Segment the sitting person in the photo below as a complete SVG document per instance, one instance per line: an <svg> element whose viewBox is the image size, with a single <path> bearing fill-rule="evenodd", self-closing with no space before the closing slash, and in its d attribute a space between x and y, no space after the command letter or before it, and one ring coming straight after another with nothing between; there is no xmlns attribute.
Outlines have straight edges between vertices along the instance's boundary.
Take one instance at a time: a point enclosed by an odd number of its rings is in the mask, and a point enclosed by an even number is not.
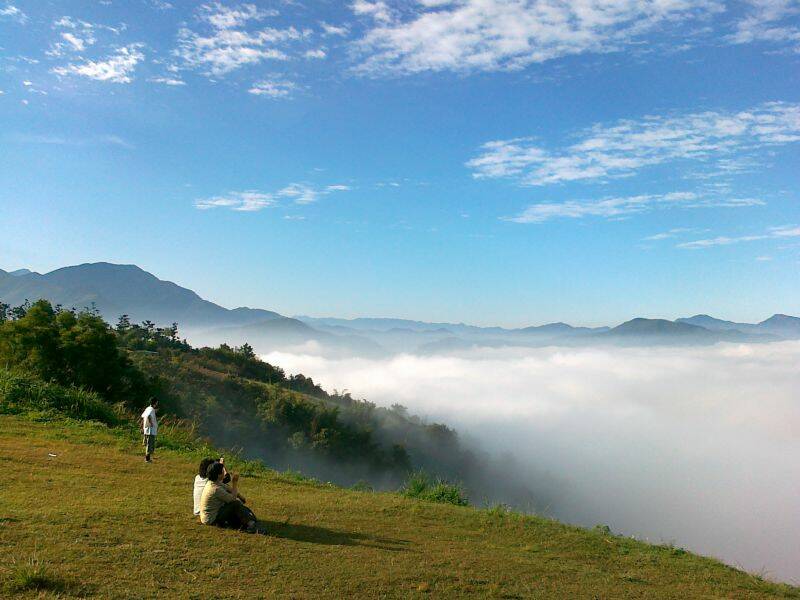
<svg viewBox="0 0 800 600"><path fill-rule="evenodd" d="M195 516L200 516L200 507L203 490L207 481L207 468L216 461L212 458L205 458L200 462L198 473L195 477L193 491L193 512Z"/></svg>
<svg viewBox="0 0 800 600"><path fill-rule="evenodd" d="M223 463L215 462L208 467L206 472L207 480L201 497L200 510L200 516L202 524L242 530L252 533L257 532L257 521L255 516L238 498L238 474L232 475L230 488L223 483L226 473Z"/></svg>
<svg viewBox="0 0 800 600"><path fill-rule="evenodd" d="M224 458L215 459L211 458L204 458L199 465L198 473L195 477L193 491L193 513L196 517L200 515L200 507L203 490L207 481L207 469L213 463L218 462L224 465ZM223 483L228 484L232 478L226 469ZM236 496L243 504L247 503L245 497L240 493Z"/></svg>

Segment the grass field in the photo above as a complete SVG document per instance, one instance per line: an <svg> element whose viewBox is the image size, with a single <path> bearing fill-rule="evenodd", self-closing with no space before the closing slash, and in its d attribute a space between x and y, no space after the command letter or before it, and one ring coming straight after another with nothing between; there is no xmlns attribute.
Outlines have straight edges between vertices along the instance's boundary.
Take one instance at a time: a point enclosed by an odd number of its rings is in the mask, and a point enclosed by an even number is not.
<svg viewBox="0 0 800 600"><path fill-rule="evenodd" d="M412 500L393 494L349 491L268 472L242 479L242 491L267 528L268 535L250 535L201 526L191 514L191 486L196 460L180 452L160 451L154 464L143 463L136 443L96 423L38 422L14 416L0 416L0 455L4 472L0 486L0 594L5 597L192 598L439 598L462 597L519 598L800 598L799 589L770 582L676 548L649 545L602 531L587 531L539 518Z"/></svg>

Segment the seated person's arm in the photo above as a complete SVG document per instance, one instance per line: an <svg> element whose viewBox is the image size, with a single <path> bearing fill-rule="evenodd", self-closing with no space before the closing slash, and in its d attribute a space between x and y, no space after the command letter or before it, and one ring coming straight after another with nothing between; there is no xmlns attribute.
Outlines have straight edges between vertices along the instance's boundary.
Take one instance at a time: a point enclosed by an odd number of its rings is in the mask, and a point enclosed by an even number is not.
<svg viewBox="0 0 800 600"><path fill-rule="evenodd" d="M225 486L219 486L214 490L214 495L221 500L226 503L236 500L237 490L234 488L229 491Z"/></svg>

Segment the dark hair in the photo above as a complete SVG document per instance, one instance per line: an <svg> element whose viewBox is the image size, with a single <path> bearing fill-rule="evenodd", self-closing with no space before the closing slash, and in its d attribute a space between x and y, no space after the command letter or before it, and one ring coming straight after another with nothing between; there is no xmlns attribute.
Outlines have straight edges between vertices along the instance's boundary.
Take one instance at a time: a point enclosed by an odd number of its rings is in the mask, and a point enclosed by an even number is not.
<svg viewBox="0 0 800 600"><path fill-rule="evenodd" d="M198 473L201 478L207 478L207 470L209 466L215 462L215 459L211 458L204 458L200 463Z"/></svg>
<svg viewBox="0 0 800 600"><path fill-rule="evenodd" d="M158 402L158 400L154 397L150 399L149 404L151 406L155 406Z"/></svg>
<svg viewBox="0 0 800 600"><path fill-rule="evenodd" d="M213 462L207 469L207 478L211 481L216 482L224 471L224 467L221 463L217 462Z"/></svg>

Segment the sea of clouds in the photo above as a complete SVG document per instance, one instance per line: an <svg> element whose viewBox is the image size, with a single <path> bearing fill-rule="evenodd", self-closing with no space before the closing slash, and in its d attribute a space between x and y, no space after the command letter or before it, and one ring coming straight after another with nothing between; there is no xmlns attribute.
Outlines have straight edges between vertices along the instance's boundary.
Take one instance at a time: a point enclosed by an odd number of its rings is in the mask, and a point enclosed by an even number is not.
<svg viewBox="0 0 800 600"><path fill-rule="evenodd" d="M478 348L454 355L429 356L399 355L386 359L325 359L310 351L274 352L263 357L292 373L305 373L328 389L345 390L381 405L404 404L413 413L451 425L486 451L516 458L506 476L518 478L549 499L545 511L554 518L584 525L608 524L614 531L659 543L670 543L722 559L728 563L781 580L800 582L800 341L765 344L723 344L699 348Z"/></svg>

